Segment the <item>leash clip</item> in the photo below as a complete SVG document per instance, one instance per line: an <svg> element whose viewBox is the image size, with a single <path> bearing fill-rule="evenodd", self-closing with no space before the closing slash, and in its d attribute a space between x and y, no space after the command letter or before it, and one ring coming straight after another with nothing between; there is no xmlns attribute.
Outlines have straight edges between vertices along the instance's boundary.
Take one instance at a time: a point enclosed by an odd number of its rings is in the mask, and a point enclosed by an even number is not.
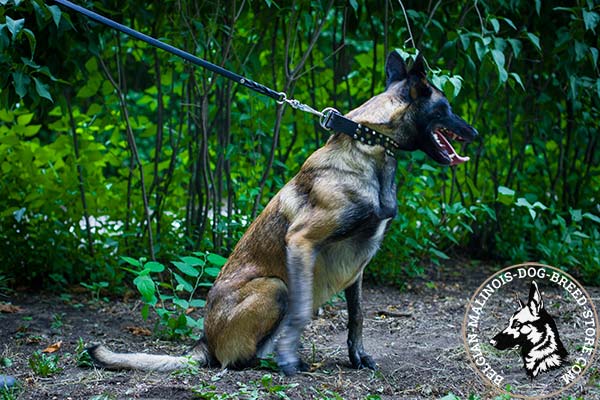
<svg viewBox="0 0 600 400"><path fill-rule="evenodd" d="M321 114L319 122L320 126L326 130L331 130L331 128L329 124L334 113L340 115L341 113L336 109L332 107L326 107L321 113Z"/></svg>

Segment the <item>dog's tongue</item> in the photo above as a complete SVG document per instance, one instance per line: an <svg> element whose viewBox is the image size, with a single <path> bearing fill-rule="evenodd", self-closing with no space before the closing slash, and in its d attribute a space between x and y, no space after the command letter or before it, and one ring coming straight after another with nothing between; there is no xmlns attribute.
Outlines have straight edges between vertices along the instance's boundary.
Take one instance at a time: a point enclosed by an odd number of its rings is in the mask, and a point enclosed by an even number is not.
<svg viewBox="0 0 600 400"><path fill-rule="evenodd" d="M436 136L440 145L445 149L449 156L451 160L450 166L452 166L460 164L470 160L468 156L466 157L460 156L446 138L442 133L437 133Z"/></svg>

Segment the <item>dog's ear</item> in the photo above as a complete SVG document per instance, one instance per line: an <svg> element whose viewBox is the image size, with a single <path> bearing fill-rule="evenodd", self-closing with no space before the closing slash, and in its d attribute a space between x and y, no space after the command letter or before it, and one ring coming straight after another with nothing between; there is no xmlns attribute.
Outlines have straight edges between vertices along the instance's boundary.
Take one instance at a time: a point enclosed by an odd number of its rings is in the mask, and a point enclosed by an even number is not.
<svg viewBox="0 0 600 400"><path fill-rule="evenodd" d="M518 309L520 310L524 308L525 306L525 305L521 300L520 298L517 298L518 305L519 307Z"/></svg>
<svg viewBox="0 0 600 400"><path fill-rule="evenodd" d="M419 53L416 58L409 72L409 75L417 76L418 78L425 79L426 77L426 73L424 59L422 55L422 53Z"/></svg>
<svg viewBox="0 0 600 400"><path fill-rule="evenodd" d="M532 281L530 288L528 306L534 316L538 316L540 311L543 307L543 301L536 282Z"/></svg>
<svg viewBox="0 0 600 400"><path fill-rule="evenodd" d="M432 90L426 78L425 64L423 58L422 53L419 53L408 73L411 83L409 91L410 97L414 101L421 97L427 98L432 95Z"/></svg>
<svg viewBox="0 0 600 400"><path fill-rule="evenodd" d="M386 61L386 65L385 69L386 73L386 87L389 87L391 83L403 80L407 78L407 72L406 65L404 61L398 52L394 51L389 53Z"/></svg>

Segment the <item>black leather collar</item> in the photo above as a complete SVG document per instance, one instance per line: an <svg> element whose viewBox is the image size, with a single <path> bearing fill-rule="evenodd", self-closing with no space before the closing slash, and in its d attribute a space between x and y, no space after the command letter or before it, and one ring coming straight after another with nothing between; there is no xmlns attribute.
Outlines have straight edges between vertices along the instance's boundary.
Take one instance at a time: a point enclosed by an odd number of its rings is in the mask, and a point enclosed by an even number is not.
<svg viewBox="0 0 600 400"><path fill-rule="evenodd" d="M345 117L335 110L329 108L324 114L320 124L326 129L346 134L352 138L368 145L374 146L379 145L384 147L387 155L398 158L400 147L399 143L387 136L381 133L353 121Z"/></svg>

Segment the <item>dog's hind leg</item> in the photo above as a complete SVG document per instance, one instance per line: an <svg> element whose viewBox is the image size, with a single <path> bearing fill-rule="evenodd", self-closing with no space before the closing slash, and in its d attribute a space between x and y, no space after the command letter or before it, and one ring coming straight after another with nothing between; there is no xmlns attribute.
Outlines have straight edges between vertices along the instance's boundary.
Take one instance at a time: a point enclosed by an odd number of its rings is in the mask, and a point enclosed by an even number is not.
<svg viewBox="0 0 600 400"><path fill-rule="evenodd" d="M347 343L349 352L349 357L353 367L358 369L365 368L376 369L376 364L372 357L365 352L362 339L363 317L363 313L361 305L362 289L362 272L356 281L345 290L348 312L348 328L349 330Z"/></svg>
<svg viewBox="0 0 600 400"><path fill-rule="evenodd" d="M205 321L205 332L211 352L223 367L240 368L254 365L258 358L267 356L267 352L273 348L272 343L287 309L287 288L284 282L276 277L262 277L250 280L241 286L239 290L235 290L222 283L215 286L212 291L217 297L212 299L210 308Z"/></svg>

